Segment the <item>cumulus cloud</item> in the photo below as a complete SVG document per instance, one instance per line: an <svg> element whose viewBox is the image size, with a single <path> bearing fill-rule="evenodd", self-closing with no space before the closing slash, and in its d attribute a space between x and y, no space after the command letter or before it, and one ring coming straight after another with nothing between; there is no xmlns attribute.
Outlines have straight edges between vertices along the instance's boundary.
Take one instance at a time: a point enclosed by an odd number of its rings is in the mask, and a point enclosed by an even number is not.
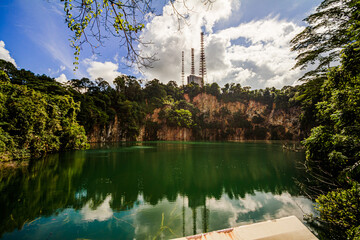
<svg viewBox="0 0 360 240"><path fill-rule="evenodd" d="M0 41L0 59L2 59L10 62L16 66L16 62L15 61L10 55L9 51L5 48L5 44L4 41Z"/></svg>
<svg viewBox="0 0 360 240"><path fill-rule="evenodd" d="M238 82L244 85L248 85L256 88L265 87L281 87L285 85L292 85L299 78L301 74L300 70L291 70L295 63L296 54L290 51L289 41L303 28L285 20L281 20L277 17L273 17L241 24L238 26L220 31L217 35L229 41L243 40L242 44L232 44L226 49L231 63L231 69L237 74L235 79L224 74L224 78L219 81L226 82ZM246 74L246 70L252 72L252 74Z"/></svg>
<svg viewBox="0 0 360 240"><path fill-rule="evenodd" d="M238 14L237 10L240 6L239 1L227 0L215 2L211 9L207 9L199 0L188 0L188 4L192 4L188 9L195 9L186 15L187 25L177 19L170 5L164 6L162 15L153 17L146 27L141 37L146 41L153 41L152 45L139 48L146 54L156 53L159 61L155 62L152 69L145 70L144 75L149 79L157 78L164 82L174 80L181 84L181 51L185 50L185 75L190 74L190 49L195 47L195 63L196 73L198 73L199 67L200 32L205 29L205 49L207 69L207 83L216 82L221 85L232 82L239 83L244 86L250 86L254 88L261 88L274 86L279 88L285 85L293 85L301 75L300 70L291 70L295 63L296 54L290 51L289 41L303 29L293 22L281 19L277 16L239 24L240 25L223 29L215 24L219 21L229 19ZM181 4L177 3L177 7L180 12L186 11ZM182 27L179 32L178 28L179 22Z"/></svg>
<svg viewBox="0 0 360 240"><path fill-rule="evenodd" d="M212 32L214 24L219 21L229 17L234 9L238 8L238 1L232 0L215 1L210 9L199 1L187 1L186 7L180 2L175 2L175 7L180 13L184 13L186 20L178 20L174 13L174 9L169 4L164 6L163 11L163 15L153 17L146 27L141 36L144 42L152 42L153 44L146 47L140 46L140 50L146 55L151 55L156 52L159 60L153 64L153 68L145 70L144 74L148 79L157 78L165 83L171 79L180 83L181 67L181 51L185 50L185 64L186 72L190 72L190 49L195 47L195 55L198 60L200 44L200 33L204 27L207 32ZM200 66L196 65L197 71ZM179 32L179 23L181 28Z"/></svg>
<svg viewBox="0 0 360 240"><path fill-rule="evenodd" d="M55 78L55 80L63 84L67 83L68 81L68 80L65 74L61 74L59 77Z"/></svg>
<svg viewBox="0 0 360 240"><path fill-rule="evenodd" d="M99 62L94 60L88 59L87 59L83 62L88 66L87 71L89 75L92 80L96 79L100 77L111 84L113 83L113 81L117 76L122 75L122 73L118 71L118 65L114 63L109 61L103 62Z"/></svg>

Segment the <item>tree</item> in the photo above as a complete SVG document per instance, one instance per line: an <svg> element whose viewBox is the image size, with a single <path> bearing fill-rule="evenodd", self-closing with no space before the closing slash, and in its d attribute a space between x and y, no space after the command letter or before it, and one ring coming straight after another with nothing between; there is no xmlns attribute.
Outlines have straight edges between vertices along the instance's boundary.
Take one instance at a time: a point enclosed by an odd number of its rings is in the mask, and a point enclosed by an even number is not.
<svg viewBox="0 0 360 240"><path fill-rule="evenodd" d="M345 231L348 239L359 239L360 235L360 201L357 200L360 199L360 187L358 183L354 182L350 188L346 190L341 189L335 190L330 192L325 195L321 195L317 200L316 198L317 205L317 209L320 213L322 219L327 222L330 226L330 233L338 239L345 238L344 233ZM336 228L340 228L340 230L336 231ZM335 225L335 229L333 228Z"/></svg>
<svg viewBox="0 0 360 240"><path fill-rule="evenodd" d="M96 83L100 91L103 92L107 91L110 87L110 84L102 78L100 77L96 79L95 78L95 83Z"/></svg>
<svg viewBox="0 0 360 240"><path fill-rule="evenodd" d="M174 81L170 81L165 85L165 89L166 91L168 96L170 96L175 100L179 100L183 98L183 93L182 89L178 87L176 82Z"/></svg>
<svg viewBox="0 0 360 240"><path fill-rule="evenodd" d="M2 70L0 70L0 82L10 83L10 80L7 74Z"/></svg>
<svg viewBox="0 0 360 240"><path fill-rule="evenodd" d="M166 109L163 114L162 119L166 120L166 122L169 126L178 127L182 127L189 128L193 127L194 123L193 124L192 114L189 110L181 109L173 109L169 108L171 109Z"/></svg>
<svg viewBox="0 0 360 240"><path fill-rule="evenodd" d="M326 73L331 63L336 63L340 58L340 52L347 44L351 42L351 37L348 33L349 29L357 23L359 4L357 0L324 0L317 8L315 12L303 20L310 24L300 33L291 40L292 51L298 51L297 61L294 67L304 69L311 65L317 65L315 69L308 72L301 78L307 80L317 77L326 77Z"/></svg>
<svg viewBox="0 0 360 240"><path fill-rule="evenodd" d="M223 94L227 94L229 90L230 86L229 83L226 83L224 86L224 88L221 88Z"/></svg>
<svg viewBox="0 0 360 240"><path fill-rule="evenodd" d="M220 89L219 85L215 82L210 85L208 83L205 87L205 89L206 93L210 94L214 96L219 97L220 95Z"/></svg>
<svg viewBox="0 0 360 240"><path fill-rule="evenodd" d="M78 149L83 149L87 147L87 139L85 133L84 128L77 123L76 118L78 112L80 108L80 103L76 103L72 97L45 93L31 89L26 86L21 86L17 84L12 84L6 74L0 70L0 75L1 79L0 84L0 161L5 161L21 159L32 157L39 157L47 153L54 152L61 150Z"/></svg>
<svg viewBox="0 0 360 240"><path fill-rule="evenodd" d="M135 42L140 43L139 34L144 27L144 18L146 13L151 12L150 4L152 0L126 0L122 2L117 0L83 0L79 1L73 0L61 0L64 5L64 10L66 14L66 22L68 27L74 34L71 40L71 45L75 50L75 60L74 64L77 65L82 44L87 43L91 46L92 50L102 44L105 37L103 32L107 32L116 37L120 40L120 46L124 46L127 50L127 59L129 63L137 63L144 66L148 66L154 56L144 56L140 54L139 50L135 48Z"/></svg>
<svg viewBox="0 0 360 240"><path fill-rule="evenodd" d="M184 93L188 94L190 98L192 98L196 96L197 95L202 92L202 90L198 84L196 83L191 83L189 84L184 86Z"/></svg>
<svg viewBox="0 0 360 240"><path fill-rule="evenodd" d="M349 38L353 42L346 45L342 53L340 66L329 69L327 76L320 89L320 101L315 104L317 112L316 119L320 125L312 129L311 135L304 142L306 153L306 164L307 168L315 178L310 188L314 192L320 214L320 221L324 222L330 226L328 232L332 238L340 232L340 236L345 239L360 239L360 233L359 211L354 211L358 204L360 188L359 184L360 178L360 76L359 68L360 68L359 54L360 48L358 31L359 27L355 28L353 24L348 30Z"/></svg>
<svg viewBox="0 0 360 240"><path fill-rule="evenodd" d="M135 77L129 76L125 79L125 98L131 101L138 101L142 100L143 96L143 95L140 83L139 83Z"/></svg>
<svg viewBox="0 0 360 240"><path fill-rule="evenodd" d="M119 93L125 94L125 82L126 76L124 75L120 76L119 76L115 78L113 82L114 82L117 93L118 93L121 94Z"/></svg>
<svg viewBox="0 0 360 240"><path fill-rule="evenodd" d="M150 67L155 58L155 53L151 55L144 55L136 45L147 45L151 42L143 42L140 37L141 30L144 29L147 17L149 13L153 13L153 9L151 6L152 0L61 0L64 5L64 9L66 16L65 20L68 27L74 34L70 41L71 45L75 50L75 70L79 62L79 56L82 45L86 43L90 46L93 51L98 47L103 45L105 39L107 38L106 33L119 39L119 46L126 48L127 52L126 58L128 65L132 66L134 63L138 67ZM176 0L170 0L169 2L173 8L174 15L180 20L185 20L186 13L179 12L175 5ZM214 0L201 1L206 5L211 5ZM182 2L187 10L186 0Z"/></svg>
<svg viewBox="0 0 360 240"><path fill-rule="evenodd" d="M310 196L316 200L319 213L318 222L325 224L326 230L320 234L326 239L360 239L360 216L358 211L360 186L360 69L360 59L359 55L360 47L360 24L358 20L360 16L360 2L355 0L324 0L317 9L315 13L305 19L310 25L292 40L293 50L299 51L296 67L304 68L311 64L318 64L316 69L307 73L303 78L312 79L300 88L300 94L294 97L303 102L306 121L318 125L313 128L309 137L303 141L306 151L306 168L313 177L312 181L308 183L306 189ZM340 59L340 66L330 67L330 63Z"/></svg>
<svg viewBox="0 0 360 240"><path fill-rule="evenodd" d="M74 89L79 92L84 91L86 92L88 89L94 86L94 83L87 78L86 78L79 79L71 79L70 82L70 86Z"/></svg>
<svg viewBox="0 0 360 240"><path fill-rule="evenodd" d="M166 89L164 84L162 83L157 79L154 79L146 83L145 88L143 91L144 93L145 98L149 101L153 102L159 100L161 103L161 99L165 98L167 95Z"/></svg>

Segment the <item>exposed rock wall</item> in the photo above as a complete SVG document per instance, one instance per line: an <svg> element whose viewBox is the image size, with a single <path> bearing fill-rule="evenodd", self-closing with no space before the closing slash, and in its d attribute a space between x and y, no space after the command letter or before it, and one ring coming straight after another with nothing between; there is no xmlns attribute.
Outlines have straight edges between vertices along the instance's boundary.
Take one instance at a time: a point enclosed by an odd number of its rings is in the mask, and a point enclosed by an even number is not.
<svg viewBox="0 0 360 240"><path fill-rule="evenodd" d="M171 127L164 125L163 124L159 130L158 129L157 136L158 140L175 141L187 141L196 140L194 137L192 129L176 127Z"/></svg>
<svg viewBox="0 0 360 240"><path fill-rule="evenodd" d="M221 125L220 127L196 128L191 129L178 127L170 127L164 122L159 119L159 114L162 109L157 108L145 118L149 121L156 123L157 127L154 137L148 138L147 130L145 126L140 127L139 135L137 136L136 140L140 141L145 140L160 140L177 141L182 140L186 141L195 140L237 140L260 139L266 140L271 139L284 139L301 140L300 122L299 118L301 111L299 107L295 107L290 109L277 109L275 103L272 106L251 100L244 102L224 102L220 101L214 96L202 93L196 96L191 100L187 95L184 96L185 100L199 109L200 114L204 114L206 123L217 123ZM134 140L134 139L127 139L120 126L119 120L116 116L114 120L108 126L103 128L95 127L88 135L89 142L112 142ZM248 122L249 126L245 128L234 127L229 125L232 116L237 113L241 113L244 117L244 121ZM226 109L228 116L226 117L220 115L221 109ZM261 123L254 121L255 118L261 119Z"/></svg>
<svg viewBox="0 0 360 240"><path fill-rule="evenodd" d="M88 141L91 142L114 142L127 141L131 141L135 140L137 141L141 141L144 139L145 131L145 127L141 126L139 130L139 135L135 138L137 139L130 139L126 137L126 133L122 127L121 127L119 118L115 115L114 121L110 121L108 125L104 127L100 127L96 125L94 127L87 135Z"/></svg>
<svg viewBox="0 0 360 240"><path fill-rule="evenodd" d="M89 143L90 142L117 142L122 141L124 140L122 136L118 118L119 117L115 116L114 120L109 123L107 127L100 127L96 125L94 127L91 132L90 131L87 135Z"/></svg>

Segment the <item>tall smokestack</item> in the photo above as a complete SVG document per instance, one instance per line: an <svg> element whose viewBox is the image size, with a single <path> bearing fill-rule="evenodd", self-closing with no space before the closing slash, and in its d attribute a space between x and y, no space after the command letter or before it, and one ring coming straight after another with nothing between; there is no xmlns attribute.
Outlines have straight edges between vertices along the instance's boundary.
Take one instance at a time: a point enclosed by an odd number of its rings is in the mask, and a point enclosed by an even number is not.
<svg viewBox="0 0 360 240"><path fill-rule="evenodd" d="M184 79L185 75L184 70L184 51L182 51L182 73L181 78L182 76L182 84L184 87Z"/></svg>
<svg viewBox="0 0 360 240"><path fill-rule="evenodd" d="M194 48L191 48L191 75L195 75L195 71L194 60Z"/></svg>
<svg viewBox="0 0 360 240"><path fill-rule="evenodd" d="M199 75L201 75L202 79L202 88L204 85L204 81L206 73L206 63L205 59L204 42L204 34L205 33L201 32L201 45L200 62L200 68Z"/></svg>

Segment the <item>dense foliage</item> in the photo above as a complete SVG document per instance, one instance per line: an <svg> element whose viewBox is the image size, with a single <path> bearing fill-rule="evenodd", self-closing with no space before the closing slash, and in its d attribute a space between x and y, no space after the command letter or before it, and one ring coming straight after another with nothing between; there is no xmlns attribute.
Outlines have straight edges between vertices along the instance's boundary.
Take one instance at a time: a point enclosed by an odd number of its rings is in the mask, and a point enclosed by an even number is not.
<svg viewBox="0 0 360 240"><path fill-rule="evenodd" d="M324 10L308 17L316 21L319 26L327 25L328 21L334 20L333 27L326 40L329 42L319 44L320 49L335 50L330 47L342 47L341 56L341 66L328 68L326 78L320 77L312 80L303 85L296 96L303 104L305 110L303 118L305 122L313 122L314 126L309 137L303 141L306 148L306 167L314 177L314 181L310 182L307 187L308 193L315 198L320 215L316 220L327 229L320 232L320 238L327 239L360 239L360 216L359 212L360 186L360 90L360 60L359 56L360 46L359 25L360 1L335 1L325 0L318 9ZM306 58L310 61L321 56L319 51ZM331 54L323 61L330 61L335 55ZM300 60L305 56L300 52L299 58ZM337 19L333 17L339 15L344 18ZM340 9L346 9L342 13ZM335 39L339 40L334 44ZM333 52L338 53L339 49Z"/></svg>
<svg viewBox="0 0 360 240"><path fill-rule="evenodd" d="M312 183L312 189L320 189L322 194L315 193L319 207L321 221L324 221L331 226L330 236L326 238L344 236L346 231L350 239L360 236L358 231L356 236L352 236L357 232L350 230L360 226L360 215L352 210L358 203L360 188L358 182L360 178L360 102L360 77L357 69L354 71L346 67L346 62L350 60L355 64L354 59L358 54L354 45L349 45L345 51L342 60L342 66L331 69L328 74L328 78L324 82L321 88L321 100L315 104L317 112L316 118L320 125L312 129L311 134L304 142L306 149L307 167L316 177L315 183ZM353 216L351 221L343 221L341 216L350 213L349 217ZM351 64L351 69L355 66ZM357 66L360 66L358 61Z"/></svg>
<svg viewBox="0 0 360 240"><path fill-rule="evenodd" d="M27 87L11 83L7 75L4 71L0 70L0 160L5 160L22 159L32 157L39 157L47 153L61 150L76 149L84 149L87 145L87 141L84 129L76 122L76 115L80 107L70 96L50 95L36 91Z"/></svg>
<svg viewBox="0 0 360 240"><path fill-rule="evenodd" d="M316 200L318 205L317 209L318 209L321 215L321 220L325 222L330 225L329 227L331 236L325 236L333 239L345 238L350 239L358 239L360 232L360 201L359 203L360 195L360 189L358 183L354 182L350 188L346 189L339 189L331 191L326 194L320 195Z"/></svg>

